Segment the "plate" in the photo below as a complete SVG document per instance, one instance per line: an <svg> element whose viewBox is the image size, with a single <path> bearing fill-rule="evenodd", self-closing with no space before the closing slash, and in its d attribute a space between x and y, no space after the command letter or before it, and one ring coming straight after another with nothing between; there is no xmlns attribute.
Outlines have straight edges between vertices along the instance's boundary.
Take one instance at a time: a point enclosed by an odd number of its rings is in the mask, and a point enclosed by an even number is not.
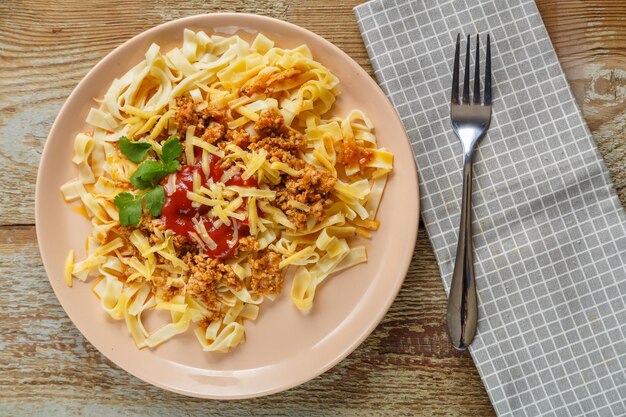
<svg viewBox="0 0 626 417"><path fill-rule="evenodd" d="M370 334L386 313L398 292L409 266L417 233L419 212L417 175L409 143L402 125L393 108L372 78L344 52L319 36L298 26L268 17L232 13L193 16L162 24L127 41L108 55L89 72L72 93L58 115L46 142L38 174L36 192L36 230L41 256L52 287L61 304L74 324L95 347L114 363L139 378L162 388L190 396L218 399L249 398L278 392L306 382L330 368L348 355ZM113 79L120 76L141 60L151 43L156 42L165 50L182 44L183 28L227 35L238 34L250 42L259 31L274 40L279 47L290 48L306 43L311 49L316 60L327 66L340 80L341 93L333 110L337 114L346 114L351 108L361 108L374 122L379 145L388 148L395 156L394 167L379 212L380 228L367 242L368 262L331 277L319 288L311 314L303 315L292 305L289 295L290 281L276 301L263 303L257 322L246 322L247 342L226 354L203 352L191 330L152 350L136 348L124 322L111 320L101 308L91 291L92 285L76 282L73 288L68 288L63 279L64 261L69 250L84 248L84 241L90 230L90 223L71 210L62 198L58 187L76 175L71 162L74 136L86 128L85 119L95 97L101 97ZM84 254L78 249L76 258L81 259Z"/></svg>

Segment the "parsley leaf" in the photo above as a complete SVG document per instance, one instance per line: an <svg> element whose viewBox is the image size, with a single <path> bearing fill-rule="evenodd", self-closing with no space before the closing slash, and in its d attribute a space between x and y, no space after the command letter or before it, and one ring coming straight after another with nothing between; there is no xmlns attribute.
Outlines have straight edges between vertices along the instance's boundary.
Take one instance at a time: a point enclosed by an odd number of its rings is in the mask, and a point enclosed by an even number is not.
<svg viewBox="0 0 626 417"><path fill-rule="evenodd" d="M166 164L170 163L182 155L183 147L176 136L172 136L163 143L162 150L162 161Z"/></svg>
<svg viewBox="0 0 626 417"><path fill-rule="evenodd" d="M143 196L137 196L127 192L121 192L114 198L114 204L119 208L119 218L121 226L126 226L131 225L135 227L138 226L142 216L142 204Z"/></svg>
<svg viewBox="0 0 626 417"><path fill-rule="evenodd" d="M161 162L153 160L145 160L130 177L131 182L137 189L147 189L156 185L170 173L176 172L181 164L175 159L181 156L183 148L177 137L173 136L164 142L162 149ZM149 144L142 142L131 142L123 136L120 140L120 148L125 155L133 162L140 162L145 156L150 147ZM137 145L145 145L149 147L145 149L136 149ZM132 147L132 151L128 150Z"/></svg>
<svg viewBox="0 0 626 417"><path fill-rule="evenodd" d="M158 183L169 174L168 168L163 163L152 160L148 160L143 162L131 176L130 181L137 189L145 189L150 188Z"/></svg>
<svg viewBox="0 0 626 417"><path fill-rule="evenodd" d="M119 140L119 144L120 150L129 160L135 163L140 163L144 159L148 152L152 147L150 143L144 142L134 141L130 141L126 136L122 136Z"/></svg>
<svg viewBox="0 0 626 417"><path fill-rule="evenodd" d="M173 173L177 171L180 166L180 163L176 160L175 160L168 162L165 166L169 173Z"/></svg>
<svg viewBox="0 0 626 417"><path fill-rule="evenodd" d="M165 199L165 191L161 185L157 185L157 186L149 190L145 195L145 200L146 208L151 215L155 217L160 216L161 214Z"/></svg>

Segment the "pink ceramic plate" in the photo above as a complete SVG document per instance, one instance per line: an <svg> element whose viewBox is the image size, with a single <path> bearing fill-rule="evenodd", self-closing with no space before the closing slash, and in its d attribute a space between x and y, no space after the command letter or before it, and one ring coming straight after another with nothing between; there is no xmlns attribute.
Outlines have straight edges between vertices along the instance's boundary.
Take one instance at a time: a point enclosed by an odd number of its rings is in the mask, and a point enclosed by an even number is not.
<svg viewBox="0 0 626 417"><path fill-rule="evenodd" d="M108 358L131 374L160 387L191 396L221 399L245 398L270 394L296 386L324 372L349 354L370 334L386 313L401 286L411 259L418 227L418 182L411 150L400 120L380 89L367 73L346 54L326 40L300 27L267 17L242 14L213 14L189 17L164 24L140 34L117 48L92 69L73 92L61 110L50 132L41 160L36 189L36 219L39 247L50 282L62 306L83 335ZM333 112L344 115L352 108L361 108L374 122L379 143L395 154L394 168L379 213L381 227L367 243L369 258L368 262L329 278L317 292L313 309L309 315L302 315L292 304L288 295L290 283L275 301L263 303L257 322L246 322L247 342L227 354L203 352L191 331L172 340L153 350L137 350L123 321L113 321L102 310L91 291L92 284L75 283L74 288L68 288L63 279L64 259L71 248L78 249L77 258L82 259L85 238L91 229L89 223L70 209L63 201L58 188L75 174L71 161L74 136L85 128L84 121L94 97L101 97L113 79L120 76L141 60L152 41L160 44L163 50L182 44L183 28L227 35L238 34L249 41L260 31L275 41L277 46L289 48L305 43L310 47L315 57L339 77L341 94Z"/></svg>

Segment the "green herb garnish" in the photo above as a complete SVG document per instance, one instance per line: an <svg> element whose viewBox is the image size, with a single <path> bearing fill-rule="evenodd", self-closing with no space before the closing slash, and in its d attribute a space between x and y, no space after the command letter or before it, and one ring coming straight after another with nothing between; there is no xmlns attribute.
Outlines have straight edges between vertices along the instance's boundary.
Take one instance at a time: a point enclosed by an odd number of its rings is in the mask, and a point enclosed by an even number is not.
<svg viewBox="0 0 626 417"><path fill-rule="evenodd" d="M122 192L117 195L114 200L114 204L118 207L120 224L123 226L129 226L137 227L141 220L143 210L142 206L145 199L145 207L150 214L155 217L160 216L161 214L165 199L165 191L161 185L158 185L141 195L135 195L128 192Z"/></svg>
<svg viewBox="0 0 626 417"><path fill-rule="evenodd" d="M181 164L177 160L182 154L183 148L177 137L172 136L162 144L160 161L150 159L143 161L152 146L146 142L133 142L122 136L119 141L120 150L131 161L137 163L142 162L131 176L130 180L132 185L141 190L147 190L144 194L136 195L126 192L122 192L115 197L114 204L118 207L121 226L129 226L137 227L141 220L144 199L146 210L154 217L160 216L165 200L165 191L159 183L169 174L177 171Z"/></svg>
<svg viewBox="0 0 626 417"><path fill-rule="evenodd" d="M124 156L125 156L131 161L135 163L140 163L146 156L148 152L152 147L151 143L135 141L130 141L126 136L122 136L119 140L119 144L120 150Z"/></svg>
<svg viewBox="0 0 626 417"><path fill-rule="evenodd" d="M161 185L157 185L145 194L145 202L146 208L151 215L155 217L160 216L163 208L165 197L165 191Z"/></svg>
<svg viewBox="0 0 626 417"><path fill-rule="evenodd" d="M119 208L119 218L121 226L126 226L131 225L136 227L140 222L142 214L142 204L143 196L137 196L127 192L121 192L114 198L114 204Z"/></svg>
<svg viewBox="0 0 626 417"><path fill-rule="evenodd" d="M139 166L131 176L130 180L132 185L139 189L147 189L153 187L166 177L170 172L174 172L176 170L171 170L164 163L151 160L146 160Z"/></svg>
<svg viewBox="0 0 626 417"><path fill-rule="evenodd" d="M174 136L172 136L162 144L162 154L161 158L164 163L168 164L174 161L181 156L183 151L183 147L178 138Z"/></svg>

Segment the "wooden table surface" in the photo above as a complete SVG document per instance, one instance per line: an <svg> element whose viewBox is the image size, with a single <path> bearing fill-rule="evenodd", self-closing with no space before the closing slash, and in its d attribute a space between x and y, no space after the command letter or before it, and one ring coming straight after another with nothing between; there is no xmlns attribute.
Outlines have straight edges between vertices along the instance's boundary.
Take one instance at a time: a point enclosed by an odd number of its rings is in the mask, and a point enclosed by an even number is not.
<svg viewBox="0 0 626 417"><path fill-rule="evenodd" d="M34 223L34 191L38 163L49 128L66 98L86 72L117 45L148 28L183 16L222 11L254 12L286 20L314 31L342 48L371 74L371 68L351 9L358 1L321 0L317 2L270 0L251 2L225 1L164 1L3 0L0 4L0 168L3 176L0 193L0 415L46 414L51 415L206 415L212 413L235 415L494 415L493 410L470 356L452 349L446 337L444 316L446 301L433 251L423 230L417 240L413 261L399 296L378 328L353 354L325 374L297 388L264 398L234 402L221 402L188 398L150 386L116 367L83 338L64 313L49 285L37 248ZM568 78L609 169L622 203L626 205L626 19L626 1L576 1L536 0Z"/></svg>

